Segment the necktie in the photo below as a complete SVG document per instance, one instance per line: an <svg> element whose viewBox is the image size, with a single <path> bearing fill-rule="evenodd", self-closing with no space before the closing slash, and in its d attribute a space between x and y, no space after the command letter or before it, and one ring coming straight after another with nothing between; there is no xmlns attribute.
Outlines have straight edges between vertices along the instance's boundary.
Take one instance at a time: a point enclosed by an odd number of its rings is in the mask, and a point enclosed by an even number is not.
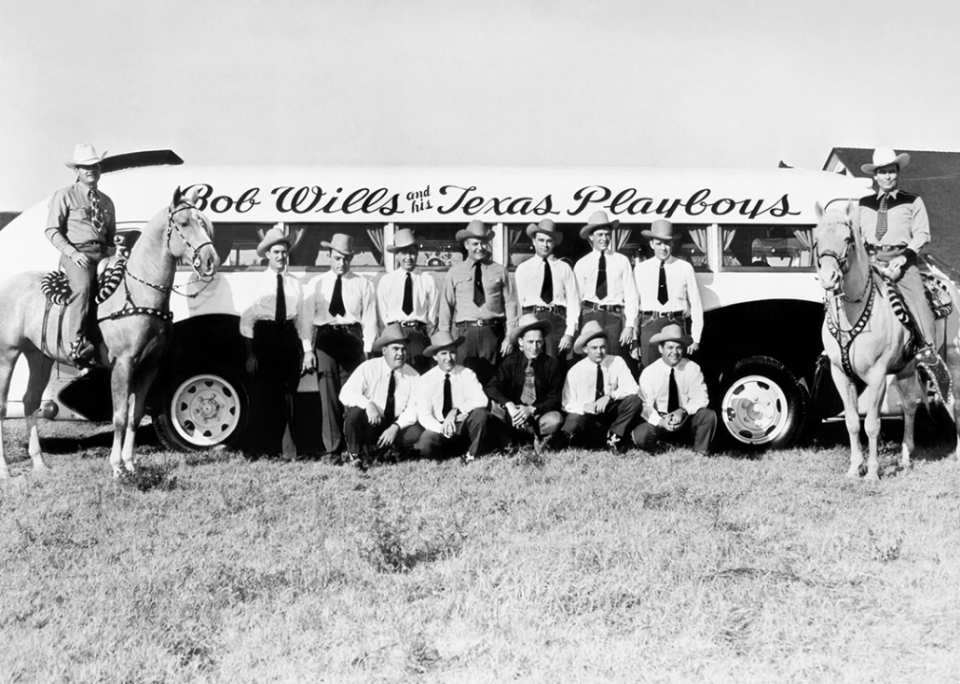
<svg viewBox="0 0 960 684"><path fill-rule="evenodd" d="M407 315L412 314L414 308L413 303L413 285L412 276L409 272L406 274L402 307L403 313Z"/></svg>
<svg viewBox="0 0 960 684"><path fill-rule="evenodd" d="M668 299L668 294L665 267L665 261L661 260L659 267L658 294L658 300L661 305L667 304Z"/></svg>
<svg viewBox="0 0 960 684"><path fill-rule="evenodd" d="M601 253L599 260L596 287L595 291L597 300L601 302L607 297L607 279L605 253Z"/></svg>
<svg viewBox="0 0 960 684"><path fill-rule="evenodd" d="M595 399L598 400L602 398L606 394L604 381L602 369L602 365L598 363L597 367L596 390L596 394Z"/></svg>
<svg viewBox="0 0 960 684"><path fill-rule="evenodd" d="M474 302L477 307L482 307L485 302L485 295L483 287L481 269L482 263L476 260L474 268L474 293L473 298Z"/></svg>
<svg viewBox="0 0 960 684"><path fill-rule="evenodd" d="M881 199L878 211L876 227L876 241L879 243L887 231L887 220L888 196L885 192L881 198Z"/></svg>
<svg viewBox="0 0 960 684"><path fill-rule="evenodd" d="M285 323L286 319L286 307L283 280L282 274L277 273L276 303L274 319L276 323Z"/></svg>
<svg viewBox="0 0 960 684"><path fill-rule="evenodd" d="M534 376L533 360L528 360L525 372L523 389L520 399L521 403L528 405L534 404L536 400L535 375Z"/></svg>
<svg viewBox="0 0 960 684"><path fill-rule="evenodd" d="M329 307L329 312L331 316L344 316L346 312L345 309L342 293L342 278L338 274Z"/></svg>
<svg viewBox="0 0 960 684"><path fill-rule="evenodd" d="M668 392L667 413L670 413L680 408L679 393L675 375L675 369L671 367L668 386Z"/></svg>
<svg viewBox="0 0 960 684"><path fill-rule="evenodd" d="M442 418L445 420L447 416L453 408L452 387L449 372L445 376L443 391L443 399Z"/></svg>
<svg viewBox="0 0 960 684"><path fill-rule="evenodd" d="M396 379L396 373L391 370L388 386L384 412L384 419L387 425L392 424L396 418L395 413L395 401Z"/></svg>
<svg viewBox="0 0 960 684"><path fill-rule="evenodd" d="M552 271L548 259L543 257L544 267L544 272L543 281L540 294L541 299L545 305L549 306L552 304L553 296L553 292Z"/></svg>
<svg viewBox="0 0 960 684"><path fill-rule="evenodd" d="M91 204L92 209L91 216L91 222L98 235L103 229L103 220L99 198L97 191L93 189L91 189L88 194Z"/></svg>

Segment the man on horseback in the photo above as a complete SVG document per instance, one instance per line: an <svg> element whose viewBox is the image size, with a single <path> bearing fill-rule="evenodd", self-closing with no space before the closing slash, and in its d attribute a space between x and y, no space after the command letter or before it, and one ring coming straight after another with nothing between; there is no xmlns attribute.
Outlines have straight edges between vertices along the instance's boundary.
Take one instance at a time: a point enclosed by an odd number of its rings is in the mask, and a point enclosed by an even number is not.
<svg viewBox="0 0 960 684"><path fill-rule="evenodd" d="M860 198L857 216L862 237L873 264L887 277L896 282L909 310L918 349L916 356L917 362L935 382L941 397L945 400L950 394L950 374L935 347L935 318L928 302L917 262L918 254L931 239L928 215L923 201L919 196L898 188L900 171L910 162L909 153L897 154L892 148L880 147L873 152L873 163L862 164L862 171L873 174L878 193Z"/></svg>
<svg viewBox="0 0 960 684"><path fill-rule="evenodd" d="M79 368L92 366L96 357L96 346L91 340L96 325L94 307L90 305L97 274L97 263L107 255L107 250L113 246L116 230L114 205L111 199L97 189L101 174L100 163L107 153L99 155L90 143L76 145L73 158L65 164L76 171L76 183L57 191L51 200L49 216L45 233L54 246L61 252L60 265L68 280L71 290L71 299L64 305L63 338L71 341L69 353L71 359Z"/></svg>

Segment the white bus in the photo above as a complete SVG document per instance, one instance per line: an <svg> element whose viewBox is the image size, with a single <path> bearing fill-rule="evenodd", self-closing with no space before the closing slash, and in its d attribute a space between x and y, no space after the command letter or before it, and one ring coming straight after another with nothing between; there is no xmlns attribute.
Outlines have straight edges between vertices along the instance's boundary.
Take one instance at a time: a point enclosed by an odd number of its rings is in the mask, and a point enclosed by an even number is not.
<svg viewBox="0 0 960 684"><path fill-rule="evenodd" d="M815 277L811 243L815 205L855 200L871 191L866 181L824 172L793 169L552 168L235 166L208 167L186 165L170 150L107 157L100 188L116 202L118 229L132 242L148 220L167 204L173 188L199 189L200 207L215 224L215 246L223 262L219 274L208 287L196 282L188 266L182 269L171 304L176 332L148 402L160 438L169 445L196 449L237 443L258 421L249 408L239 314L247 306L253 273L263 268L255 252L261 233L279 222L301 235L291 259L291 270L307 283L327 269L328 254L319 244L337 232L350 232L359 251L353 269L373 279L397 267L383 248L400 228L413 228L421 245L421 266L441 279L448 267L465 258L453 236L473 218L495 226L494 258L512 269L534 253L524 230L528 224L551 217L565 234L556 254L573 262L590 250L578 231L598 208L621 222L614 236L616 249L635 261L650 255L641 231L657 218L668 218L685 232L678 254L694 263L705 306L705 327L698 359L704 369L727 445L756 447L783 446L794 442L817 414L809 396L822 347L823 293ZM0 266L3 272L56 269L58 253L44 236L48 197L0 230ZM71 367L57 366L42 409L44 417L110 419L106 372L93 371L78 378ZM13 387L24 384L26 368L18 368ZM10 415L15 415L18 392L13 389ZM309 376L300 391L311 391Z"/></svg>

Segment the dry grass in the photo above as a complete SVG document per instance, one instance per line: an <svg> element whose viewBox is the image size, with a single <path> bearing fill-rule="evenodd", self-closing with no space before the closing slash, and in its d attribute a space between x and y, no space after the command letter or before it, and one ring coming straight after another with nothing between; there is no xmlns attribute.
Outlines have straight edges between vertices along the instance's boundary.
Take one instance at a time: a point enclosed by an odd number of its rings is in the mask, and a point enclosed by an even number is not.
<svg viewBox="0 0 960 684"><path fill-rule="evenodd" d="M884 477L878 485L844 480L846 452L840 447L784 451L753 460L720 455L706 460L680 449L655 457L565 451L539 460L525 453L470 464L413 462L361 472L315 463L249 462L232 453L187 456L146 448L143 476L119 484L109 477L107 437L70 434L49 442L55 472L47 478L24 477L0 490L0 682L296 682L955 682L960 672L960 467L939 443L924 445L912 472L897 471L895 444L885 444ZM27 473L25 459L13 471ZM47 433L69 429L49 424Z"/></svg>

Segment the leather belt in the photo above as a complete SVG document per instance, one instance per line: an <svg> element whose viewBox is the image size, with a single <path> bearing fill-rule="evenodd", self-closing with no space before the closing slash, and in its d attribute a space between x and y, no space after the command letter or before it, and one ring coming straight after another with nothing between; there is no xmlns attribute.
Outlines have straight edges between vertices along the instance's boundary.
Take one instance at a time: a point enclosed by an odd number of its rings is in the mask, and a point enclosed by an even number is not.
<svg viewBox="0 0 960 684"><path fill-rule="evenodd" d="M897 245L878 245L866 244L865 246L868 252L895 252L902 253L907 248L907 244Z"/></svg>
<svg viewBox="0 0 960 684"><path fill-rule="evenodd" d="M347 323L345 324L327 324L316 326L319 331L324 331L331 330L340 331L361 328L361 323Z"/></svg>
<svg viewBox="0 0 960 684"><path fill-rule="evenodd" d="M494 319L482 319L466 321L458 321L455 325L465 327L490 327L504 324L504 319L496 318Z"/></svg>
<svg viewBox="0 0 960 684"><path fill-rule="evenodd" d="M566 307L563 305L552 305L548 306L536 305L526 306L522 307L522 313L526 314L529 313L536 313L551 312L562 316L566 316Z"/></svg>
<svg viewBox="0 0 960 684"><path fill-rule="evenodd" d="M587 300L582 301L582 309L586 311L596 310L617 313L622 313L623 309L623 305L607 304L602 304Z"/></svg>
<svg viewBox="0 0 960 684"><path fill-rule="evenodd" d="M398 325L403 328L408 328L421 329L426 328L426 323L422 321L395 321L387 325Z"/></svg>
<svg viewBox="0 0 960 684"><path fill-rule="evenodd" d="M641 311L640 316L648 316L653 319L668 318L668 319L681 318L685 316L685 311L670 311L666 312L652 311Z"/></svg>

